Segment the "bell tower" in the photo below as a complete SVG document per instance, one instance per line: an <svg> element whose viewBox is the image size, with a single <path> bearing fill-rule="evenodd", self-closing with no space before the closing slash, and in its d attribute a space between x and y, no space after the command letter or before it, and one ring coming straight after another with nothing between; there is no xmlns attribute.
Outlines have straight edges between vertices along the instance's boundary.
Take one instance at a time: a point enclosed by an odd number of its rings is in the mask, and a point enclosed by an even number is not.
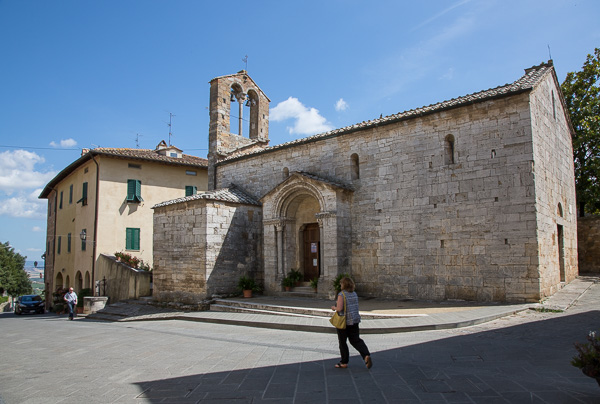
<svg viewBox="0 0 600 404"><path fill-rule="evenodd" d="M215 78L210 81L210 108L208 171L208 189L212 190L218 188L216 165L221 159L243 153L263 149L268 146L269 106L270 100L249 76L244 69L235 74ZM246 126L248 134L244 133Z"/></svg>

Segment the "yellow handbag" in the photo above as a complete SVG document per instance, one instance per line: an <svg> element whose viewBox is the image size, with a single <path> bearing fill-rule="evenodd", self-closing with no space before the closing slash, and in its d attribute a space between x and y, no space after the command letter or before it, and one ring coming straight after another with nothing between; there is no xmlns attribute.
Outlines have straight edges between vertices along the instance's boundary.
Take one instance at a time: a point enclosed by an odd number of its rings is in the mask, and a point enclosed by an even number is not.
<svg viewBox="0 0 600 404"><path fill-rule="evenodd" d="M344 314L343 316L341 315L336 311L330 319L330 323L338 329L345 329L346 327L346 300L344 292L342 292L344 299L344 308L343 310Z"/></svg>

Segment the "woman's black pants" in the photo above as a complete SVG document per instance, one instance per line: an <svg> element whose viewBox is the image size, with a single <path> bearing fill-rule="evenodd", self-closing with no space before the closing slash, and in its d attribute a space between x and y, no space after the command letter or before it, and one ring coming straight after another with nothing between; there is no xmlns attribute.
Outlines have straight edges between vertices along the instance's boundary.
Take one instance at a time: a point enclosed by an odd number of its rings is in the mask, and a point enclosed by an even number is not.
<svg viewBox="0 0 600 404"><path fill-rule="evenodd" d="M349 349L347 344L347 340L349 340L350 344L358 351L363 359L364 360L366 356L370 355L368 348L364 342L360 337L359 324L354 324L352 325L347 325L345 329L337 329L337 332L341 357L340 363L345 364L349 363Z"/></svg>

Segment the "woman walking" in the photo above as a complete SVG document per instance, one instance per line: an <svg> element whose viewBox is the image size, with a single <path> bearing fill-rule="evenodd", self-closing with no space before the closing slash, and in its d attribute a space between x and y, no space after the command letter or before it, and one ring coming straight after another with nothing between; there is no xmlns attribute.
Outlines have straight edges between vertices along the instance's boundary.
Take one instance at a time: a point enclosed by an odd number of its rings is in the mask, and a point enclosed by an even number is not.
<svg viewBox="0 0 600 404"><path fill-rule="evenodd" d="M346 329L337 329L341 361L334 366L337 368L347 368L349 360L349 349L346 341L349 340L351 345L359 352L364 361L367 368L370 369L372 365L371 357L368 348L364 342L360 337L359 324L361 320L359 313L358 297L355 291L355 285L353 280L349 277L345 277L340 280L341 292L337 295L337 305L330 307L341 315L346 315ZM344 298L346 301L346 313L344 313Z"/></svg>

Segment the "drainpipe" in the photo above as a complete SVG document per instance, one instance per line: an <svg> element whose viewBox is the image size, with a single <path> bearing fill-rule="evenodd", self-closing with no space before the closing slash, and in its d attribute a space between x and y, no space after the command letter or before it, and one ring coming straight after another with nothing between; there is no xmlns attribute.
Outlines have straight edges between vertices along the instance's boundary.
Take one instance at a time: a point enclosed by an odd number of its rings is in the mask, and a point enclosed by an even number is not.
<svg viewBox="0 0 600 404"><path fill-rule="evenodd" d="M97 247L97 229L98 225L99 205L99 165L91 151L90 150L90 155L96 166L96 178L95 201L94 215L93 236L93 241L92 245L93 250L92 263L92 287L95 295L96 291L95 276L95 267Z"/></svg>

